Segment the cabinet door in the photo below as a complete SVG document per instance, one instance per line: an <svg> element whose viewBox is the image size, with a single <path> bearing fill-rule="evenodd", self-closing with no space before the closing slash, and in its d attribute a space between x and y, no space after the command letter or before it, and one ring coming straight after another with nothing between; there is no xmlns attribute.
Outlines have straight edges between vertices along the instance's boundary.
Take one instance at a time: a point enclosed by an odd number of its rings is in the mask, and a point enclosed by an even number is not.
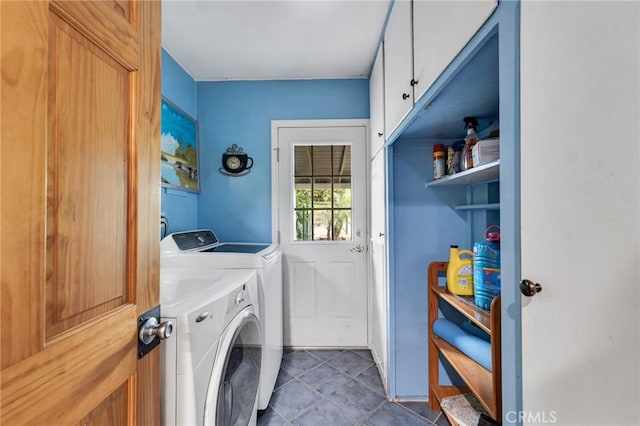
<svg viewBox="0 0 640 426"><path fill-rule="evenodd" d="M371 260L371 344L376 360L381 368L383 381L386 381L387 372L387 318L388 294L386 273L387 269L386 240L386 197L385 150L381 150L371 162L370 210L371 214L371 248L370 252Z"/></svg>
<svg viewBox="0 0 640 426"><path fill-rule="evenodd" d="M640 425L638 405L640 398L640 330L639 303L640 179L638 129L640 110L640 2L522 2L521 15L521 254L522 277L541 283L543 292L522 301L522 408L528 422L534 423L533 415L544 415L549 423L574 424ZM602 150L604 141L620 155L610 155ZM505 420L511 422L518 416L507 411Z"/></svg>
<svg viewBox="0 0 640 426"><path fill-rule="evenodd" d="M411 83L413 74L412 51L411 10L411 3L407 1L396 1L391 12L384 39L385 43L384 68L385 72L384 84L385 104L385 127L387 135L391 135L401 121L409 112L413 106L413 90Z"/></svg>
<svg viewBox="0 0 640 426"><path fill-rule="evenodd" d="M426 1L414 1L413 6L414 77L417 82L414 87L416 100L420 98L468 42L491 14L497 5L497 0L459 1Z"/></svg>
<svg viewBox="0 0 640 426"><path fill-rule="evenodd" d="M383 48L383 44L380 44L370 78L370 128L369 155L372 159L383 145L385 140L384 127L384 91Z"/></svg>

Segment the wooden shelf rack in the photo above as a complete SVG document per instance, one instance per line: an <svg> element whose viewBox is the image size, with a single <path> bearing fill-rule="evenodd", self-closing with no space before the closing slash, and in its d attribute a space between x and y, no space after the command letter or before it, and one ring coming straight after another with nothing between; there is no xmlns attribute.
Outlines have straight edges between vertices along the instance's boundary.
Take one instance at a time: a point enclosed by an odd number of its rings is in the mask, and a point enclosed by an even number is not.
<svg viewBox="0 0 640 426"><path fill-rule="evenodd" d="M472 297L463 297L449 293L446 288L438 285L438 278L441 274L446 273L448 262L432 262L428 268L428 312L429 356L429 409L434 410L441 410L440 403L446 397L469 392L473 393L489 415L497 422L501 423L501 356L500 297L496 297L491 304L490 311L484 310L474 305ZM439 300L450 305L480 329L487 333L491 339L492 371L489 371L460 351L433 333L433 324L438 318L439 308L438 304ZM454 368L467 387L439 385L439 354ZM455 420L445 412L450 423L456 425Z"/></svg>

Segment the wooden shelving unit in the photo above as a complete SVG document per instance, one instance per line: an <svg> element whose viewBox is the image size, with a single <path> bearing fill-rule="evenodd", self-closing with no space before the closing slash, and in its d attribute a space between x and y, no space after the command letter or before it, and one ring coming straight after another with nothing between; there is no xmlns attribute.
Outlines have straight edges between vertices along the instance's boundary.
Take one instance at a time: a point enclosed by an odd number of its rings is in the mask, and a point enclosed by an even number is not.
<svg viewBox="0 0 640 426"><path fill-rule="evenodd" d="M429 346L429 388L430 392L429 405L430 410L439 410L442 399L446 397L468 392L472 392L488 413L496 422L501 422L501 359L500 318L500 297L494 298L489 312L475 306L472 297L462 297L449 293L446 288L438 285L439 274L446 273L448 262L434 262L429 265L428 272L428 324ZM460 351L433 333L433 324L437 320L439 309L438 304L439 300L450 305L468 319L476 326L488 334L491 339L492 361L492 371L489 371ZM454 369L465 383L467 387L445 386L439 384L439 354L443 357ZM445 412L450 422L455 425L455 421Z"/></svg>

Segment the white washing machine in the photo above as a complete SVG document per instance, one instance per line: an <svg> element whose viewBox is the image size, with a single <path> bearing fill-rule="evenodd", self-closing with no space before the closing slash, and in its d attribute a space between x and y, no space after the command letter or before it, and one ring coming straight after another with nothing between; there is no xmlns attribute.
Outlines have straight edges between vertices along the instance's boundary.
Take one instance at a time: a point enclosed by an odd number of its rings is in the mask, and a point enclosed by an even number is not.
<svg viewBox="0 0 640 426"><path fill-rule="evenodd" d="M161 267L179 267L199 269L252 269L257 272L260 310L259 317L262 325L263 339L262 365L259 390L258 409L263 410L267 408L278 375L283 353L283 304L281 248L276 244L246 243L220 243L212 230L198 230L170 234L161 241Z"/></svg>
<svg viewBox="0 0 640 426"><path fill-rule="evenodd" d="M259 309L257 302L257 278L254 270L234 270L206 271L178 268L162 268L161 273L161 284L160 288L162 321L171 320L174 325L174 338L166 340L161 346L161 424L166 425L246 426L256 424L256 410L262 351L261 325L257 316Z"/></svg>

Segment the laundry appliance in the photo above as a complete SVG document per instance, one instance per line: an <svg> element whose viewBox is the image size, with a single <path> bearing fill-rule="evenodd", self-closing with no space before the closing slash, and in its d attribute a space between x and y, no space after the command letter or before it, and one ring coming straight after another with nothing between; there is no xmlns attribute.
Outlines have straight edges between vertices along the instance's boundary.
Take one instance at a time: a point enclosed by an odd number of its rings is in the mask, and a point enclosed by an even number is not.
<svg viewBox="0 0 640 426"><path fill-rule="evenodd" d="M259 316L262 326L263 343L261 375L259 389L258 410L266 409L275 385L281 363L283 351L283 302L281 249L277 244L220 242L212 230L203 229L170 234L161 241L161 268L176 267L201 270L215 270L252 269L256 271L258 280L259 306L260 304Z"/></svg>
<svg viewBox="0 0 640 426"><path fill-rule="evenodd" d="M238 426L255 425L257 417L257 399L262 353L261 325L257 316L259 309L256 271L248 270L203 271L194 269L172 268L162 268L160 292L161 297L162 321L173 321L175 337L164 342L161 346L161 423L166 426L172 425Z"/></svg>

